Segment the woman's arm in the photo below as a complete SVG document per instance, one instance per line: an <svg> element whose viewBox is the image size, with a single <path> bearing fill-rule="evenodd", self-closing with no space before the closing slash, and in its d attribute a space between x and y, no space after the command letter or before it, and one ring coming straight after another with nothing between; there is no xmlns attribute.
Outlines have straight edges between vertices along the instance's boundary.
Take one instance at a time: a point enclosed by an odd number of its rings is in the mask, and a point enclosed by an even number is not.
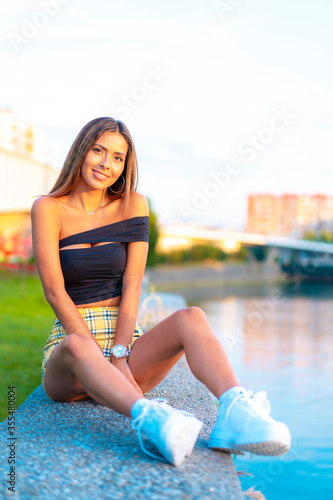
<svg viewBox="0 0 333 500"><path fill-rule="evenodd" d="M141 292L141 285L145 269L148 250L148 242L132 242L127 244L127 255L126 266L123 278L122 296L119 307L115 339L115 344L127 345L132 342L133 334L135 328ZM149 208L148 203L145 197L138 193L132 192L127 213L126 218L149 215Z"/></svg>
<svg viewBox="0 0 333 500"><path fill-rule="evenodd" d="M127 257L126 266L123 278L122 296L119 307L114 345L120 344L126 346L132 342L137 317L141 291L141 285L146 263L148 250L148 242L132 242L127 244ZM132 193L131 196L129 210L126 217L145 216L149 215L149 210L148 203L145 197L137 193ZM116 359L112 357L111 362L122 371L130 371L125 358Z"/></svg>
<svg viewBox="0 0 333 500"><path fill-rule="evenodd" d="M126 268L123 279L122 295L119 307L115 339L115 344L127 345L132 342L133 335L136 323L141 292L141 285L144 272L148 249L148 243L144 242L133 242L128 244L127 253L127 261Z"/></svg>
<svg viewBox="0 0 333 500"><path fill-rule="evenodd" d="M80 315L77 308L65 290L64 280L60 263L59 252L59 236L61 227L59 213L59 206L56 200L50 197L41 197L34 202L31 213L32 223L32 234L34 255L37 267L42 283L46 299L49 303L64 329L68 334L75 333L94 339L96 344L98 344Z"/></svg>

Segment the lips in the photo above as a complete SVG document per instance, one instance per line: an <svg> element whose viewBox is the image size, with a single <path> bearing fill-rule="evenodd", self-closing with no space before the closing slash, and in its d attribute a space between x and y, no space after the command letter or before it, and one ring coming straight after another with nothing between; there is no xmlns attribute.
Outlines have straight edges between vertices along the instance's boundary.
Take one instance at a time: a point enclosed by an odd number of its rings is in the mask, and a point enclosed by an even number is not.
<svg viewBox="0 0 333 500"><path fill-rule="evenodd" d="M105 180L109 179L109 176L105 174L98 170L92 169L93 172L96 178L100 180Z"/></svg>

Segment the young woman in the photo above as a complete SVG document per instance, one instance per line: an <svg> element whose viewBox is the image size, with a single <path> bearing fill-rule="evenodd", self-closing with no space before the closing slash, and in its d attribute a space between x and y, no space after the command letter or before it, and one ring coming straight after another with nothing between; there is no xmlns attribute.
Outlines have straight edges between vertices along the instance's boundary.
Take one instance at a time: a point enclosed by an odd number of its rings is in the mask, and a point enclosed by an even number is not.
<svg viewBox="0 0 333 500"><path fill-rule="evenodd" d="M270 418L269 404L263 392L255 394L241 387L222 346L213 333L202 310L193 306L177 311L144 334L136 324L140 295L141 282L144 272L148 247L148 204L144 197L136 192L137 164L135 149L130 133L124 124L111 118L98 118L88 123L80 132L72 145L58 179L51 192L35 201L32 210L32 222L34 254L46 297L57 316L45 348L42 366L42 375L45 392L52 399L58 401L74 401L90 398L122 414L132 417L132 427L137 429L141 446L141 431L150 439L168 462L178 466L193 449L202 423L192 415L172 408L164 401L147 399L142 395L157 385L167 374L184 352L192 373L221 401L218 416L208 447L240 453L246 450L259 454L278 455L286 452L290 446L290 435L287 426Z"/></svg>

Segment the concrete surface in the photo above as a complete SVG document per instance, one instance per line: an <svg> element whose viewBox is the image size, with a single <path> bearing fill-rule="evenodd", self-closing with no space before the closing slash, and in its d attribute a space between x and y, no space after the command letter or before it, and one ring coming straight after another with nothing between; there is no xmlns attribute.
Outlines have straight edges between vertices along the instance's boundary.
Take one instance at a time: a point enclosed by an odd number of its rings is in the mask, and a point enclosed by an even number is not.
<svg viewBox="0 0 333 500"><path fill-rule="evenodd" d="M216 414L215 406L207 389L192 376L183 357L162 383L146 396L151 397L165 397L174 406L192 412L205 423L193 453L179 468L158 461L147 456L141 451L135 431L130 428L130 419L119 415L107 408L90 401L71 403L51 402L40 385L15 412L16 431L15 450L15 493L8 491L7 479L10 468L8 461L12 439L8 434L8 420L0 423L0 447L1 451L0 476L0 494L1 498L36 499L147 499L151 500L168 499L208 499L213 498L235 500L244 498L232 459L229 454L216 452L208 449L207 444Z"/></svg>

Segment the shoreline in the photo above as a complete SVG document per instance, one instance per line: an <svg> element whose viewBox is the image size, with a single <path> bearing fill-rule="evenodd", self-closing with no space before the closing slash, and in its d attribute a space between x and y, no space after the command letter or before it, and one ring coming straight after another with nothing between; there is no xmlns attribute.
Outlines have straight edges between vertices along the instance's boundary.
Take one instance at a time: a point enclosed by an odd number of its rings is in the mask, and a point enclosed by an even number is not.
<svg viewBox="0 0 333 500"><path fill-rule="evenodd" d="M281 284L286 282L286 275L280 271L278 267L264 262L250 262L246 263L232 262L201 262L203 263L179 264L165 264L146 269L145 275L150 284L158 291L169 291L190 288L209 288L251 285Z"/></svg>

